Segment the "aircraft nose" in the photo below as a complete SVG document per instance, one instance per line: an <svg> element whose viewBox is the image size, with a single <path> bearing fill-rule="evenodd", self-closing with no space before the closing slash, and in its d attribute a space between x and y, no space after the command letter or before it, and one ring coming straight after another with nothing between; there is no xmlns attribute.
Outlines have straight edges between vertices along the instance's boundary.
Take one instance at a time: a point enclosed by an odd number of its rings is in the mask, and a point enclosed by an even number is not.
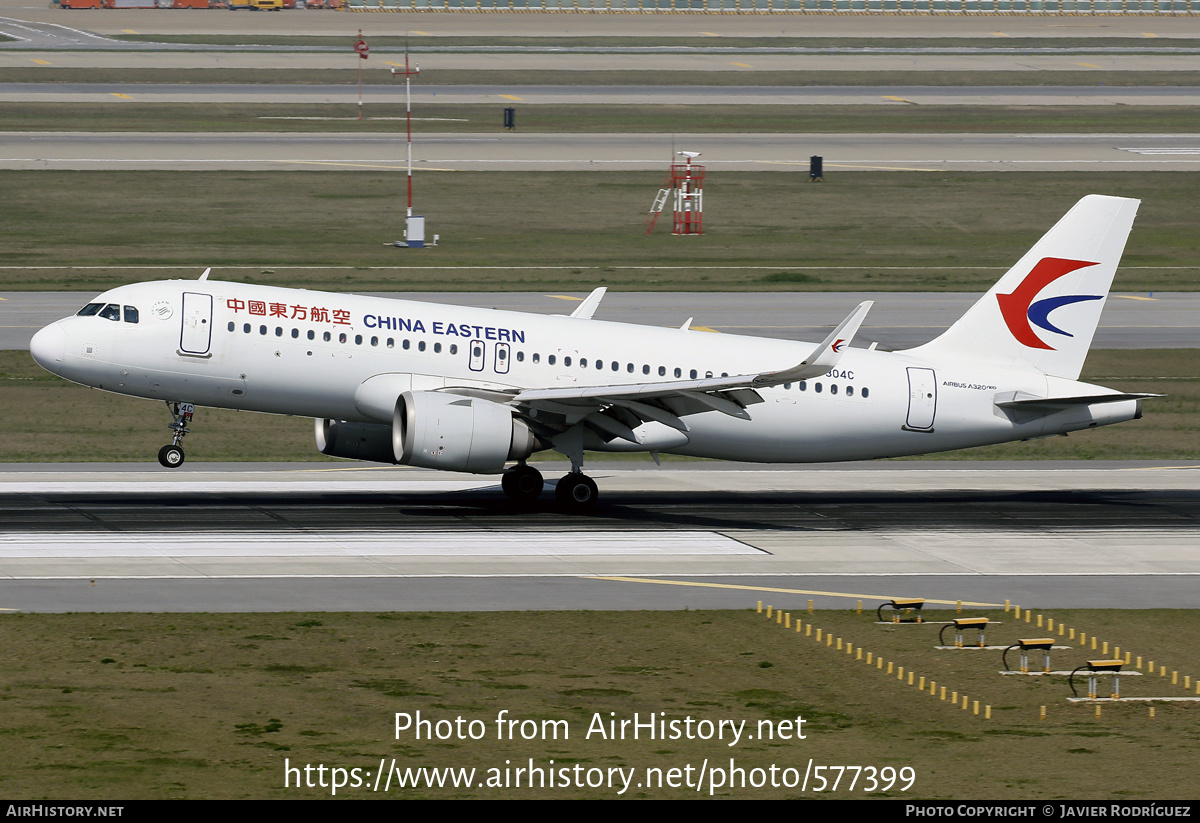
<svg viewBox="0 0 1200 823"><path fill-rule="evenodd" d="M57 373L57 368L64 358L66 343L66 335L60 324L54 323L38 331L33 337L30 343L30 351L33 358L39 365L50 372Z"/></svg>

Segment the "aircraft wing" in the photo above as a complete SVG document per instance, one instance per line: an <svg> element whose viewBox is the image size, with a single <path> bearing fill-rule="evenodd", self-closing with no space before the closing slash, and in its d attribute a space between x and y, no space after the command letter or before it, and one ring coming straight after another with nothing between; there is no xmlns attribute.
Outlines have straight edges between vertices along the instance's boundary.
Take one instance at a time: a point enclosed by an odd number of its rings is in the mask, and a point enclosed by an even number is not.
<svg viewBox="0 0 1200 823"><path fill-rule="evenodd" d="M824 375L837 364L873 303L865 300L798 364L782 370L708 378L664 380L640 383L527 389L502 392L447 388L450 392L482 396L517 407L526 420L543 427L553 421L558 430L584 422L608 436L638 442L632 430L644 422L657 422L681 432L690 430L682 417L692 414L714 411L745 420L751 419L746 407L763 401L756 390Z"/></svg>

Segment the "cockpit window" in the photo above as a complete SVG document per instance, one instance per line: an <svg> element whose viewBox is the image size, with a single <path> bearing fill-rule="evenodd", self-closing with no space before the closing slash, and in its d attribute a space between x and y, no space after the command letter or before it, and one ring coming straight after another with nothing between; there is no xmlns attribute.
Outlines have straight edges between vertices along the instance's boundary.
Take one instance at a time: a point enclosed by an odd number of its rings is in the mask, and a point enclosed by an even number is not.
<svg viewBox="0 0 1200 823"><path fill-rule="evenodd" d="M136 307L126 305L123 307L124 315L124 322L135 324L139 322L139 313Z"/></svg>
<svg viewBox="0 0 1200 823"><path fill-rule="evenodd" d="M100 303L89 303L77 312L77 316L92 316L99 312L104 304Z"/></svg>
<svg viewBox="0 0 1200 823"><path fill-rule="evenodd" d="M109 304L99 311L99 317L119 322L121 318L121 312L119 304Z"/></svg>

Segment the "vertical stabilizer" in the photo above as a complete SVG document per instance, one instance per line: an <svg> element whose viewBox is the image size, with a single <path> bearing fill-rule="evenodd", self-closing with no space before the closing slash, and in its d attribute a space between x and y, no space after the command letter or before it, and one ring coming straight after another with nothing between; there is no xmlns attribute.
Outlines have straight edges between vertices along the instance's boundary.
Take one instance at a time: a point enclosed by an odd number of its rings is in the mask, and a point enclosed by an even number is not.
<svg viewBox="0 0 1200 823"><path fill-rule="evenodd" d="M1029 369L1073 380L1079 377L1140 201L1132 199L1097 195L1085 196L1014 265L989 292L940 337L910 352L931 358L983 361L1017 369Z"/></svg>

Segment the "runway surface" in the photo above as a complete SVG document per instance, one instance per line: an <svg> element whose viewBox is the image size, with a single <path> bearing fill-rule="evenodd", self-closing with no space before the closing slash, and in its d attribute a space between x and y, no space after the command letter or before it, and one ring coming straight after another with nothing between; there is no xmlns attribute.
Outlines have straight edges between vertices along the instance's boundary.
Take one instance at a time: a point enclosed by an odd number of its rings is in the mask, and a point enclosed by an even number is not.
<svg viewBox="0 0 1200 823"><path fill-rule="evenodd" d="M549 501L513 508L494 479L447 475L410 469L192 466L181 472L106 467L12 467L0 473L0 607L34 610L498 609L744 607L759 599L847 606L849 600L909 596L1043 607L1193 607L1200 566L1200 465L871 463L825 467L763 467L671 464L662 470L593 466L601 490L601 505L592 515L561 514ZM549 479L564 466L545 466Z"/></svg>
<svg viewBox="0 0 1200 823"><path fill-rule="evenodd" d="M1200 167L1200 134L1161 135L1083 134L935 134L539 134L501 133L489 134L422 134L414 139L413 156L418 171L493 170L523 171L660 170L672 144L700 152L709 171L756 171L792 166L807 169L811 154L824 156L826 170L981 171L1193 171ZM404 169L404 142L391 134L297 134L259 133L225 134L218 142L206 133L18 133L0 133L0 169L190 169L287 170Z"/></svg>
<svg viewBox="0 0 1200 823"><path fill-rule="evenodd" d="M976 294L952 293L768 293L693 293L609 292L596 315L597 319L676 328L690 316L696 324L719 332L799 340L820 340L859 302L869 299L876 301L860 334L864 346L876 341L885 349L909 348L929 341L954 322L980 297ZM1098 348L1134 349L1155 348L1200 348L1200 293L1156 293L1152 294L1112 294L1108 300L1093 345ZM43 326L74 313L96 295L90 292L0 292L0 349L27 349L32 335ZM550 314L568 313L581 294L512 293L373 293L386 297ZM194 271L166 271L157 267L151 272L129 270L130 282L145 277L192 277Z"/></svg>

